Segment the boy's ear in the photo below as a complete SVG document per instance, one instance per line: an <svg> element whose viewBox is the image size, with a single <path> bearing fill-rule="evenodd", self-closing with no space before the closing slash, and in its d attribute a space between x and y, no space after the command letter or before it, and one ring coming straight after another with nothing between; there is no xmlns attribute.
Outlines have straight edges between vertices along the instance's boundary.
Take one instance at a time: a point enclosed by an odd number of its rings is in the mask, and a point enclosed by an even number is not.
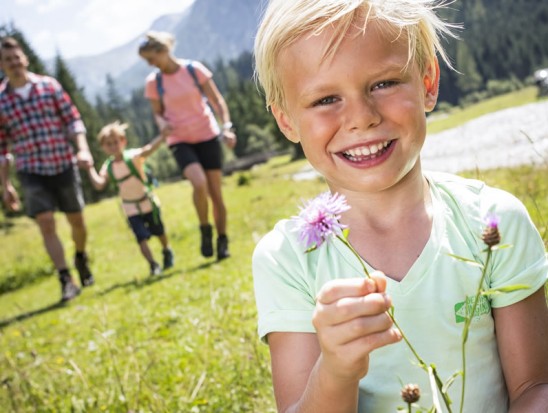
<svg viewBox="0 0 548 413"><path fill-rule="evenodd" d="M294 143L298 143L300 140L299 136L295 132L293 127L292 127L290 118L286 114L285 112L275 105L271 105L271 109L272 113L275 118L278 125L280 129L287 139Z"/></svg>
<svg viewBox="0 0 548 413"><path fill-rule="evenodd" d="M425 111L429 112L433 110L436 104L439 92L440 71L439 66L438 59L434 57L434 60L429 63L427 67L423 78L423 82L425 89Z"/></svg>

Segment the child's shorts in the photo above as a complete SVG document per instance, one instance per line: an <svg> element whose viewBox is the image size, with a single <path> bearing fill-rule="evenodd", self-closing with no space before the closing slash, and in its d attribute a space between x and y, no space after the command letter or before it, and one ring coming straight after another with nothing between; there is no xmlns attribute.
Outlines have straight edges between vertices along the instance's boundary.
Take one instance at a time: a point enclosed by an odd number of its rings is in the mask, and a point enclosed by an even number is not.
<svg viewBox="0 0 548 413"><path fill-rule="evenodd" d="M161 219L160 211L158 209L155 223L153 211L145 214L137 215L128 217L129 224L136 238L138 243L144 240L148 240L152 235L159 236L163 235L165 232L162 220Z"/></svg>

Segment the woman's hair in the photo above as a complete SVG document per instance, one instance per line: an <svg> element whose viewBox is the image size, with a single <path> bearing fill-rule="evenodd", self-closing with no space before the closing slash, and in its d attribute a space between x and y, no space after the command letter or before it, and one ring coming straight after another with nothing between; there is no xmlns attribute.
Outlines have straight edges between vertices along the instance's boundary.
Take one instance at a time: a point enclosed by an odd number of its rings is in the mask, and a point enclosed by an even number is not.
<svg viewBox="0 0 548 413"><path fill-rule="evenodd" d="M166 32L150 31L146 33L145 38L139 45L139 55L143 52L152 51L159 52L163 51L167 51L171 52L175 44L175 40L174 36Z"/></svg>
<svg viewBox="0 0 548 413"><path fill-rule="evenodd" d="M303 35L315 36L328 28L335 30L323 53L325 58L331 58L349 31L357 25L363 34L369 21L377 21L387 35L397 39L401 37L406 38L408 45L408 64L415 61L422 72L435 57L437 52L450 67L452 67L440 41L440 35L454 36L452 29L459 26L442 21L434 11L446 5L447 1L423 0L271 0L265 12L255 40L255 76L265 91L267 108L273 105L284 108L284 95L276 66L280 53Z"/></svg>
<svg viewBox="0 0 548 413"><path fill-rule="evenodd" d="M101 145L103 144L105 139L111 136L117 136L125 138L125 132L129 125L126 123L121 123L117 120L113 122L104 126L100 131L97 137L98 140Z"/></svg>

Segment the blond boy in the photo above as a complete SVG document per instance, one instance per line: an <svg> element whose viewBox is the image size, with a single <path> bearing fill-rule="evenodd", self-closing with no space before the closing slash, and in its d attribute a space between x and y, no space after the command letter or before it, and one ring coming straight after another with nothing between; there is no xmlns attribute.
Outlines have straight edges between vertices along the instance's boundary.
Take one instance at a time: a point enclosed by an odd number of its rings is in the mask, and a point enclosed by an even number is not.
<svg viewBox="0 0 548 413"><path fill-rule="evenodd" d="M125 131L128 126L117 121L103 127L97 137L103 151L111 157L103 164L98 174L92 166L88 169L91 182L97 190L103 190L111 179L117 185L123 209L143 255L149 264L151 275L160 275L162 268L155 260L148 244L148 239L153 235L158 237L162 246L163 261L163 270L173 267L173 256L160 214L159 201L147 184L144 168L145 159L153 153L165 140L167 132L159 136L143 147L126 150L127 142Z"/></svg>

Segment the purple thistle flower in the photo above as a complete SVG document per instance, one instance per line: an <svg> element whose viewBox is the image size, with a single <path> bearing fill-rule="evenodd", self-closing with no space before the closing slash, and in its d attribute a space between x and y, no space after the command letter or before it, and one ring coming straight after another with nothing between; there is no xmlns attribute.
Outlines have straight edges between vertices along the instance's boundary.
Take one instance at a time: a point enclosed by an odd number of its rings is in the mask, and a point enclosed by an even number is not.
<svg viewBox="0 0 548 413"><path fill-rule="evenodd" d="M486 226L485 227L482 234L482 239L485 244L490 248L500 243L501 237L498 229L499 219L497 215L491 212L487 214L484 220Z"/></svg>
<svg viewBox="0 0 548 413"><path fill-rule="evenodd" d="M299 234L299 239L305 246L307 250L316 248L333 236L341 236L345 227L339 222L341 214L350 209L346 202L346 198L342 195L325 192L316 197L315 199L307 201L301 209L300 214L292 218L297 224L295 229Z"/></svg>
<svg viewBox="0 0 548 413"><path fill-rule="evenodd" d="M484 220L486 227L491 228L498 228L498 225L500 221L498 216L494 213L493 212L489 212L484 219Z"/></svg>

